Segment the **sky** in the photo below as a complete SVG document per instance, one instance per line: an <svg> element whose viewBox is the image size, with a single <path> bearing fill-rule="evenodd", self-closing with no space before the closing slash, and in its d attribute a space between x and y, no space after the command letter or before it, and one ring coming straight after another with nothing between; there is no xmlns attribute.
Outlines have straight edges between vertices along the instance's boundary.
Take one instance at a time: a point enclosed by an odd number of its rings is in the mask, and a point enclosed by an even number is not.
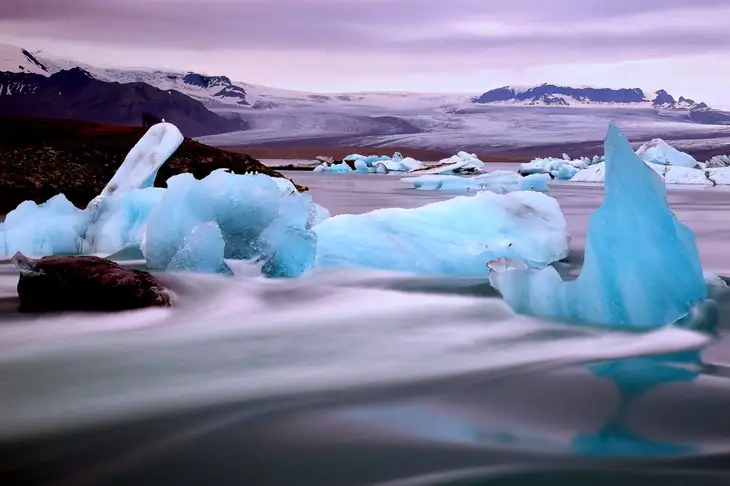
<svg viewBox="0 0 730 486"><path fill-rule="evenodd" d="M730 108L730 38L727 27L730 16L730 0L3 0L0 15L0 42L15 44L51 57L64 57L103 67L148 67L226 75L238 81L292 89L323 92L374 91L464 92L477 94L499 86L549 83L667 90L671 93L700 100L719 108Z"/></svg>

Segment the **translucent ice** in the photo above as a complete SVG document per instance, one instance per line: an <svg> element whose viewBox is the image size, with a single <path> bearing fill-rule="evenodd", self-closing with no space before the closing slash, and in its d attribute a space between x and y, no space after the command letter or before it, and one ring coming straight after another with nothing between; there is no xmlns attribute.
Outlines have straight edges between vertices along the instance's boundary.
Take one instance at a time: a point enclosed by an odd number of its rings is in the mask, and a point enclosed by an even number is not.
<svg viewBox="0 0 730 486"><path fill-rule="evenodd" d="M80 253L83 244L83 240L89 220L88 214L74 206L64 195L58 195L39 205L31 201L25 201L7 215L4 223L0 223L0 235L4 234L4 255L13 255L17 250L29 256L46 256L56 254L64 254L71 255Z"/></svg>
<svg viewBox="0 0 730 486"><path fill-rule="evenodd" d="M356 171L362 173L378 173L401 172L408 172L426 167L422 162L412 158L404 158L401 153L397 152L392 157L386 156L365 156L358 154L351 154L342 159L353 163Z"/></svg>
<svg viewBox="0 0 730 486"><path fill-rule="evenodd" d="M314 168L314 172L344 173L349 173L354 171L346 162L342 162L338 164L329 164L325 162Z"/></svg>
<svg viewBox="0 0 730 486"><path fill-rule="evenodd" d="M264 269L269 276L297 276L311 266L314 259L316 239L310 228L314 221L323 217L308 195L282 195L279 187L270 177L263 175L237 175L219 169L200 181L189 174L181 174L170 179L165 194L148 219L142 249L149 266L156 269L208 271L215 268L223 268L223 259L260 260L264 262Z"/></svg>
<svg viewBox="0 0 730 486"><path fill-rule="evenodd" d="M489 192L481 192L473 196L463 196L413 209L394 208L377 210L365 214L333 216L312 228L317 235L316 267L361 267L435 275L484 275L488 273L487 262L500 257L521 258L538 267L564 258L568 251L565 221L556 200L538 192L523 191L500 195Z"/></svg>
<svg viewBox="0 0 730 486"><path fill-rule="evenodd" d="M652 328L674 323L688 314L693 303L706 298L707 294L694 234L676 219L668 206L665 187L661 178L634 153L627 139L612 125L609 129L605 144L606 154L606 193L603 205L591 215L586 244L584 267L576 281L563 282L555 269L551 267L538 271L510 269L500 273L494 272L490 278L506 300L517 312L568 321L642 328Z"/></svg>
<svg viewBox="0 0 730 486"><path fill-rule="evenodd" d="M535 174L524 177L515 172L507 171L495 171L490 173L472 177L462 177L454 175L425 175L401 179L401 181L412 184L416 190L436 190L456 192L473 192L486 190L502 194L510 192L525 190L532 190L540 192L547 192L550 178L547 174Z"/></svg>

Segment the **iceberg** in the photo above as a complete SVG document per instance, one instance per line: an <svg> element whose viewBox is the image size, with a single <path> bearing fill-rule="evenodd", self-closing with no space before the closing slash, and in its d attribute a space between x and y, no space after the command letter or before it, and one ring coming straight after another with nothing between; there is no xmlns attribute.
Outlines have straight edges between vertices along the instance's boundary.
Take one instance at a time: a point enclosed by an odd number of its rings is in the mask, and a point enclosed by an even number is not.
<svg viewBox="0 0 730 486"><path fill-rule="evenodd" d="M725 168L730 166L730 155L721 155L717 156L714 156L706 162L700 165L704 168L708 169L715 168Z"/></svg>
<svg viewBox="0 0 730 486"><path fill-rule="evenodd" d="M484 168L484 164L476 155L461 151L458 154L446 159L442 159L438 165L426 169L418 170L417 171L422 174L453 174L471 172L481 172Z"/></svg>
<svg viewBox="0 0 730 486"><path fill-rule="evenodd" d="M602 157L594 156L593 158L585 157L578 159L571 159L567 154L563 154L563 158L555 158L551 157L545 158L537 158L528 163L521 164L520 169L520 173L525 174L549 174L556 178L565 179L569 179L568 175L596 164L602 162Z"/></svg>
<svg viewBox="0 0 730 486"><path fill-rule="evenodd" d="M725 169L713 169L703 170L679 166L660 165L651 163L644 163L650 168L659 175L665 184L678 184L708 186L726 184L730 183L730 181L725 174L730 175ZM606 179L606 173L605 162L577 172L570 180L572 182L583 182L604 183Z"/></svg>
<svg viewBox="0 0 730 486"><path fill-rule="evenodd" d="M591 216L586 243L584 266L576 281L564 282L553 267L535 271L522 268L516 263L500 272L492 272L490 279L509 305L518 313L573 322L648 329L675 323L689 314L694 303L707 298L707 292L694 235L690 229L679 222L668 206L665 186L660 176L634 153L628 141L615 126L610 125L606 139L605 201Z"/></svg>
<svg viewBox="0 0 730 486"><path fill-rule="evenodd" d="M501 194L517 191L533 190L540 192L547 192L551 176L544 174L535 174L524 177L515 172L507 171L495 171L474 177L464 177L453 175L425 175L416 177L402 178L402 182L413 184L414 188L420 190L436 190L458 192L464 192L489 191Z"/></svg>
<svg viewBox="0 0 730 486"><path fill-rule="evenodd" d="M340 163L329 164L324 162L312 170L315 172L343 173L348 173L353 172L353 169L344 161Z"/></svg>
<svg viewBox="0 0 730 486"><path fill-rule="evenodd" d="M65 255L72 255L80 253L83 247L85 232L90 220L89 214L79 209L66 199L64 195L60 194L39 205L32 201L25 201L7 215L4 223L0 223L0 232L4 237L3 245L4 255L9 256L18 251L27 256L40 257L56 254Z"/></svg>
<svg viewBox="0 0 730 486"><path fill-rule="evenodd" d="M653 139L640 147L635 153L644 161L651 164L677 166L681 167L694 168L698 166L698 161L688 154L680 151L670 145L662 139Z"/></svg>
<svg viewBox="0 0 730 486"><path fill-rule="evenodd" d="M315 257L316 237L310 229L319 212L308 195L292 195L282 197L279 187L268 175L233 175L223 170L215 170L202 180L195 179L191 174L180 174L169 179L164 195L147 220L142 249L149 268L163 270L186 270L204 272L215 272L225 268L224 259L261 261L266 276L296 277L311 267Z"/></svg>
<svg viewBox="0 0 730 486"><path fill-rule="evenodd" d="M358 154L352 154L347 156L343 159L343 163L350 162L354 165L356 171L362 173L379 173L386 174L390 172L409 172L427 167L423 163L410 157L404 158L401 153L397 152L392 157L384 156L365 156Z"/></svg>
<svg viewBox="0 0 730 486"><path fill-rule="evenodd" d="M539 192L524 191L501 195L490 192L480 192L473 196L462 196L412 209L390 208L357 215L347 214L330 217L312 228L317 236L315 268L350 267L369 268L429 275L456 275L463 276L488 274L487 261L503 257L519 258L538 268L567 257L568 241L565 219L556 200Z"/></svg>

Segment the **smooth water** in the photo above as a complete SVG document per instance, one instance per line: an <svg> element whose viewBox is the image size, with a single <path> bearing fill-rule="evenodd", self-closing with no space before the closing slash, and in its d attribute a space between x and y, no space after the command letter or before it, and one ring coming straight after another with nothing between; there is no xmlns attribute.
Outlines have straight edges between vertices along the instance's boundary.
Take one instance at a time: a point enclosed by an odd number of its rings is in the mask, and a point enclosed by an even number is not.
<svg viewBox="0 0 730 486"><path fill-rule="evenodd" d="M5 265L0 272L0 484L139 485L227 485L504 484L514 485L589 484L730 484L730 341L726 339L730 296L716 292L721 324L713 335L671 327L650 333L626 333L544 322L512 314L484 279L430 279L364 271L318 272L296 280L273 281L255 277L256 269L243 263L235 267L236 277L209 275L162 275L180 303L177 308L134 311L112 315L76 314L25 317L15 313L17 272ZM450 195L409 189L394 176L312 174L295 172L294 181L310 186L314 199L336 213L421 205ZM705 267L723 271L721 213L730 193L719 191L669 191L673 209L697 234ZM579 247L589 212L601 202L601 187L555 185L552 194L560 201L569 223L574 245Z"/></svg>

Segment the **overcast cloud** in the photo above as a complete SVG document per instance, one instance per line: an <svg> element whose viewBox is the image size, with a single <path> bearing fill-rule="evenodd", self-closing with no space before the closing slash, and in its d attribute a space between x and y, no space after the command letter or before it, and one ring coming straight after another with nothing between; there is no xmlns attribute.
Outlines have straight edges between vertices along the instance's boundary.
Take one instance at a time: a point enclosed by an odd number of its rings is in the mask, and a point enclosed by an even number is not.
<svg viewBox="0 0 730 486"><path fill-rule="evenodd" d="M239 0L4 0L0 15L0 40L95 64L190 69L226 74L238 80L294 88L326 91L380 89L443 91L481 91L502 84L530 84L542 81L613 86L664 87L719 104L730 105L730 89L725 87L730 73L730 36L727 31L730 11L729 0Z"/></svg>

